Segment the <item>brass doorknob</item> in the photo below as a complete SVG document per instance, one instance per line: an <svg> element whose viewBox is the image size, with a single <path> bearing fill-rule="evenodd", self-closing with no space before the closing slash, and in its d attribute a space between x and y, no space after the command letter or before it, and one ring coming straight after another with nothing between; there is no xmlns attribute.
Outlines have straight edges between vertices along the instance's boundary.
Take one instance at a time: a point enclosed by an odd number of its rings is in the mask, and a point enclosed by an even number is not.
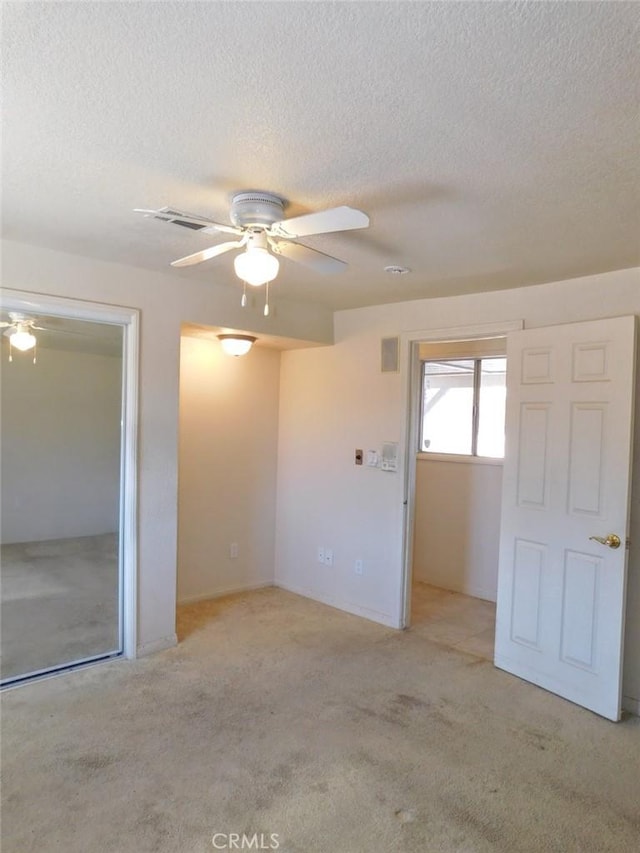
<svg viewBox="0 0 640 853"><path fill-rule="evenodd" d="M606 538L601 537L597 536L590 536L589 539L597 542L603 545L607 545L609 547L613 549L619 548L621 544L621 540L619 536L615 534L608 534Z"/></svg>

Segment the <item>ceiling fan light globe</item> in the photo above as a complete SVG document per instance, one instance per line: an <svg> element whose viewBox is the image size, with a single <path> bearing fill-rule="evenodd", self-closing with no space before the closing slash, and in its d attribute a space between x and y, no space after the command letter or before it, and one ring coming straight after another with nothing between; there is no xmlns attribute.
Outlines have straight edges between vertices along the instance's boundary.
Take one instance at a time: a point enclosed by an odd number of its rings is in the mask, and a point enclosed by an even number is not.
<svg viewBox="0 0 640 853"><path fill-rule="evenodd" d="M279 260L265 248L249 246L246 251L236 256L234 260L234 268L237 276L248 284L254 286L259 286L275 279L279 270Z"/></svg>
<svg viewBox="0 0 640 853"><path fill-rule="evenodd" d="M14 332L9 336L10 340L11 346L23 352L33 348L36 344L36 337L28 331L19 330Z"/></svg>

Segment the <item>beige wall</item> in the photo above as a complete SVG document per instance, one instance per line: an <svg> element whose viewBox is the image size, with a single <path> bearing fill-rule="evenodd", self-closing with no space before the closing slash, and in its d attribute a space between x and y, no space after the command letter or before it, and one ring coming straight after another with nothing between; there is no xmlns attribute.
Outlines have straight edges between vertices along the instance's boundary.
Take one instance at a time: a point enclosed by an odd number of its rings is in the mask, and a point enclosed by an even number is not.
<svg viewBox="0 0 640 853"><path fill-rule="evenodd" d="M501 502L502 466L501 462L454 461L432 460L421 455L416 464L415 517L413 551L413 577L417 580L491 601L496 601Z"/></svg>
<svg viewBox="0 0 640 853"><path fill-rule="evenodd" d="M359 330L352 335L343 333L334 347L283 354L281 375L276 554L276 583L291 590L391 625L397 624L403 507L398 491L401 475L354 464L354 449L379 449L384 441L398 441L402 386L399 375L380 373L379 335ZM317 562L317 546L333 549L334 566L324 566ZM363 575L357 575L354 570L355 559L363 559Z"/></svg>
<svg viewBox="0 0 640 853"><path fill-rule="evenodd" d="M275 580L281 585L391 625L399 623L402 606L403 476L352 465L354 447L379 449L383 441L404 442L407 350L403 349L400 374L380 374L379 338L417 329L430 330L521 319L530 327L632 313L640 315L640 271L629 270L516 290L394 304L337 313L334 324L336 345L282 353L279 420ZM331 340L330 314L317 306L280 302L273 318L241 312L235 288L213 281L209 284L6 241L2 245L3 287L139 308L141 313L139 444L139 652L145 653L175 642L177 514L179 326L184 322L226 326L319 342ZM640 393L636 407L634 480L624 689L628 697L640 701ZM334 566L322 566L316 561L318 545L334 550ZM363 559L364 573L357 576L353 570L355 559Z"/></svg>
<svg viewBox="0 0 640 853"><path fill-rule="evenodd" d="M627 314L640 315L640 270L628 270L523 289L386 305L336 313L334 347L284 353L282 362L276 551L276 582L300 592L391 624L399 624L402 605L403 508L404 476L353 466L353 448L379 448L383 441L405 442L405 401L408 347L403 348L400 374L380 373L380 338L417 330L441 330L462 326L523 320L526 328ZM640 394L637 394L634 477L624 689L629 704L640 699ZM334 567L324 567L315 562L318 544L332 546L335 556ZM365 558L363 576L354 574L353 563L356 557Z"/></svg>
<svg viewBox="0 0 640 853"><path fill-rule="evenodd" d="M275 291L273 316L265 319L259 309L242 311L239 302L240 290L228 284L228 270L212 267L211 283L194 282L187 277L177 277L3 240L2 245L2 284L7 288L137 308L141 315L139 389L138 624L138 652L145 654L175 643L177 520L178 390L180 330L182 322L222 326L313 341L330 341L332 337L331 314L322 308L277 300Z"/></svg>
<svg viewBox="0 0 640 853"><path fill-rule="evenodd" d="M236 358L226 355L217 341L183 337L181 342L179 448L178 601L190 601L207 598L227 592L273 584L274 551L280 351L255 345L246 356ZM230 557L230 543L238 545L238 558Z"/></svg>
<svg viewBox="0 0 640 853"><path fill-rule="evenodd" d="M122 358L78 351L74 352L38 347L37 364L33 365L33 352L14 352L12 363L8 362L8 347L2 346L1 379L2 486L1 495L2 543L10 543L95 535L114 532L119 529L120 438Z"/></svg>

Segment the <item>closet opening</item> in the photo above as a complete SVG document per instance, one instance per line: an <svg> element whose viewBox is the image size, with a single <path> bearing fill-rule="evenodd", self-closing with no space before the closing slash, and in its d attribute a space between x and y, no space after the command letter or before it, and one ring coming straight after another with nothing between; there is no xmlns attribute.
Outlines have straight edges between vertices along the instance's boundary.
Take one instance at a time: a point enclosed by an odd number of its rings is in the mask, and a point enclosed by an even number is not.
<svg viewBox="0 0 640 853"><path fill-rule="evenodd" d="M506 337L422 342L414 345L413 419L409 451L414 485L411 511L413 534L408 555L411 570L406 614L408 623L430 640L483 658L493 660L500 524L506 390Z"/></svg>
<svg viewBox="0 0 640 853"><path fill-rule="evenodd" d="M1 358L2 494L0 553L3 575L0 603L3 649L0 683L3 689L101 661L136 655L137 524L137 439L138 313L133 309L19 291L3 292L3 320L10 335L2 335Z"/></svg>

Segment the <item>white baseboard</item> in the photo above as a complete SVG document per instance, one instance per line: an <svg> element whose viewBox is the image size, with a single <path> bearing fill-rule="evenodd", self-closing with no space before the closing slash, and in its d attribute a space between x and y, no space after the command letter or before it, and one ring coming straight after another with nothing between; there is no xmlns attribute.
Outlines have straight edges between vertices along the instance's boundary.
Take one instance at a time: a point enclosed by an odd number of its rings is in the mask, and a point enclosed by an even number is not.
<svg viewBox="0 0 640 853"><path fill-rule="evenodd" d="M495 590L492 592L486 589L478 587L470 586L460 591L465 595L494 603L495 605L497 596Z"/></svg>
<svg viewBox="0 0 640 853"><path fill-rule="evenodd" d="M433 586L441 589L445 589L454 592L495 603L496 601L496 593L484 588L472 585L460 584L453 584L449 583L445 585L441 582L431 579L426 579L414 576L415 581Z"/></svg>
<svg viewBox="0 0 640 853"><path fill-rule="evenodd" d="M138 646L136 652L136 657L140 658L173 647L177 645L177 636L174 632L173 634L158 639Z"/></svg>
<svg viewBox="0 0 640 853"><path fill-rule="evenodd" d="M224 588L220 588L193 596L184 597L179 599L177 603L183 605L195 603L207 600L211 600L233 594L251 591L274 586L274 582L270 580L258 583L248 584Z"/></svg>
<svg viewBox="0 0 640 853"><path fill-rule="evenodd" d="M632 697L626 696L622 696L622 707L624 710L637 716L640 716L640 700Z"/></svg>
<svg viewBox="0 0 640 853"><path fill-rule="evenodd" d="M387 627L397 629L398 626L393 618L389 614L377 611L348 602L339 601L328 596L323 596L283 582L276 580L274 586L345 612L362 617Z"/></svg>

